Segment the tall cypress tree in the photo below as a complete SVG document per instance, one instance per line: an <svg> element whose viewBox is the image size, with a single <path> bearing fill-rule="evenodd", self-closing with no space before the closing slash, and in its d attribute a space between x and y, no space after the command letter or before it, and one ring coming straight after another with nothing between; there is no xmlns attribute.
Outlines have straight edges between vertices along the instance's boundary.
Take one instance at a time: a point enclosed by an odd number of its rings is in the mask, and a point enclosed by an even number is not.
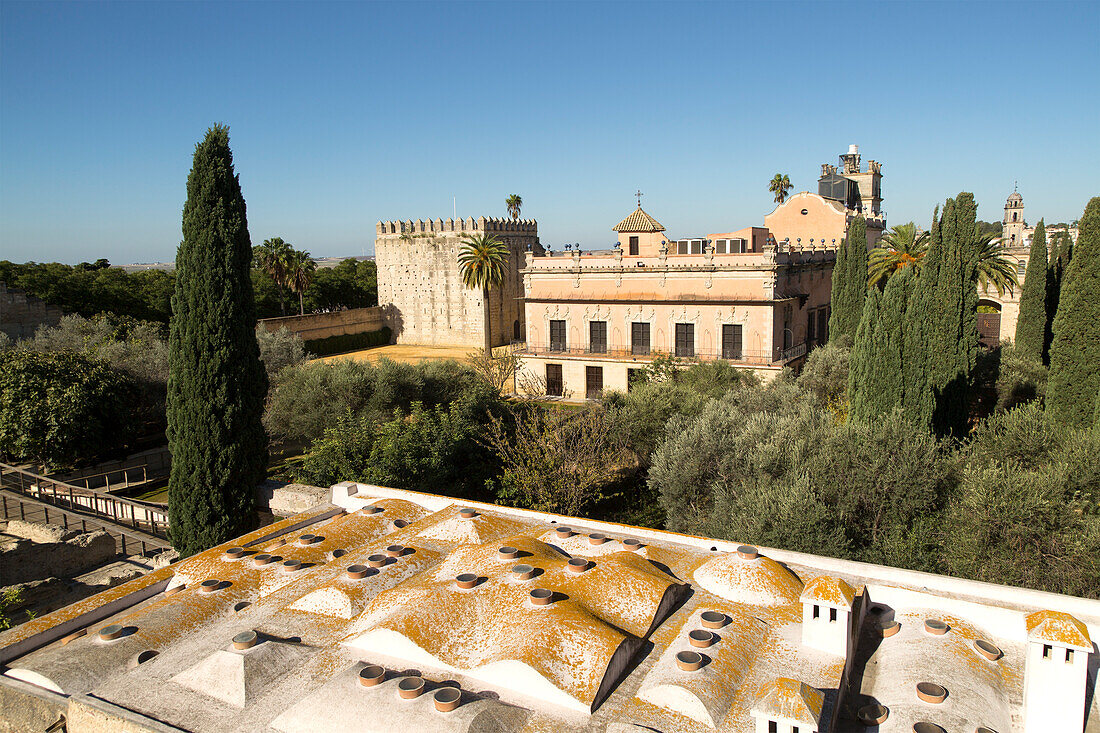
<svg viewBox="0 0 1100 733"><path fill-rule="evenodd" d="M1063 278L1058 306L1053 325L1054 338L1050 351L1050 369L1046 402L1048 416L1058 425L1085 427L1091 424L1096 407L1096 396L1100 386L1100 197L1094 197L1088 203L1079 224L1078 238Z"/></svg>
<svg viewBox="0 0 1100 733"><path fill-rule="evenodd" d="M904 368L907 356L906 351L905 329L908 309L916 279L913 266L906 266L890 277L884 291L880 294L877 288L871 288L867 295L865 309L850 356L849 389L852 417L865 420L886 414L903 405L906 388Z"/></svg>
<svg viewBox="0 0 1100 733"><path fill-rule="evenodd" d="M1044 223L1041 218L1035 229L1021 293L1019 312L1015 336L1015 343L1017 351L1037 361L1043 358L1047 326L1047 300L1050 287L1048 281L1047 248Z"/></svg>
<svg viewBox="0 0 1100 733"><path fill-rule="evenodd" d="M255 526L255 487L264 477L268 459L266 435L261 420L268 384L255 335L256 316L250 273L252 254L246 216L246 207L234 169L227 127L218 125L208 130L204 140L196 146L183 213L183 239L177 254L169 346L170 373L167 402L168 436L172 459L169 489L169 508L172 543L184 557L228 540Z"/></svg>
<svg viewBox="0 0 1100 733"><path fill-rule="evenodd" d="M868 288L868 252L866 232L866 221L862 216L858 216L849 225L848 232L838 252L832 275L831 312L829 323L829 338L833 339L846 334L854 339L863 314L864 302Z"/></svg>

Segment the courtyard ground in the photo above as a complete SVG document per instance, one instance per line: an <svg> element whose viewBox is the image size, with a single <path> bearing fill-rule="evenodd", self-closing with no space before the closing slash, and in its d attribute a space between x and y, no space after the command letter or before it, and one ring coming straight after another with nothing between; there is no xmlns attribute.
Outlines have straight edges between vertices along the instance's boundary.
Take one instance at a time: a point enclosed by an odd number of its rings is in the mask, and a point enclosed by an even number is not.
<svg viewBox="0 0 1100 733"><path fill-rule="evenodd" d="M461 361L465 361L467 354L475 349L471 347L418 346L414 345L396 344L381 346L319 358L318 361L325 361L349 359L364 361L377 361L383 358L388 358L398 362L415 363L426 360L441 359L449 359Z"/></svg>

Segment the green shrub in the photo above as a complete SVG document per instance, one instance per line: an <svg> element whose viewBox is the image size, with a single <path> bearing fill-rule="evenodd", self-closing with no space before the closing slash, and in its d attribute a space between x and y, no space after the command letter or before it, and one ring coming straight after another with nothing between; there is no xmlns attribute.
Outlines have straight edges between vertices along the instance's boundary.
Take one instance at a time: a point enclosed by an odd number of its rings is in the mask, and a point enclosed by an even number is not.
<svg viewBox="0 0 1100 733"><path fill-rule="evenodd" d="M271 381L283 368L300 364L306 361L307 357L302 340L299 336L282 327L273 332L259 326L256 331L257 340L260 348L260 358Z"/></svg>
<svg viewBox="0 0 1100 733"><path fill-rule="evenodd" d="M0 451L6 460L29 460L55 467L69 467L91 462L121 449L134 437L136 430L132 409L138 395L138 387L132 377L109 366L106 362L69 351L46 353L17 349L6 354L0 362Z"/></svg>
<svg viewBox="0 0 1100 733"><path fill-rule="evenodd" d="M389 344L392 334L391 330L388 326L376 331L353 334L347 334L305 341L305 350L318 357L342 353Z"/></svg>
<svg viewBox="0 0 1100 733"><path fill-rule="evenodd" d="M845 336L837 341L832 341L811 351L796 381L799 387L811 394L823 405L840 405L848 400L849 363L851 338Z"/></svg>
<svg viewBox="0 0 1100 733"><path fill-rule="evenodd" d="M1000 349L1000 357L995 386L997 396L996 409L1002 411L1026 403L1041 399L1046 388L1048 369L1042 362L1027 355L1011 344L1003 344Z"/></svg>

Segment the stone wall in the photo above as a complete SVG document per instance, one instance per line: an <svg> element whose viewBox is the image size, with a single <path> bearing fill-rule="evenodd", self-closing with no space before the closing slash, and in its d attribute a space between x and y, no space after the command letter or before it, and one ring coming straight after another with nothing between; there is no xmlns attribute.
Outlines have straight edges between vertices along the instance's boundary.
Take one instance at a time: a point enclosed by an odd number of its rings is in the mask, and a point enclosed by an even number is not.
<svg viewBox="0 0 1100 733"><path fill-rule="evenodd" d="M383 305L383 323L392 329L396 343L480 347L484 340L483 329L482 292L467 289L462 283L457 260L463 234L484 232L494 235L509 248L505 285L490 292L490 317L493 346L524 339L524 315L522 278L519 273L528 251L542 251L537 234L537 223L532 220L481 219L378 222L376 230L375 254L378 271L379 302Z"/></svg>
<svg viewBox="0 0 1100 733"><path fill-rule="evenodd" d="M9 289L4 282L0 282L0 330L12 339L27 338L32 337L40 325L57 326L63 314L62 310L20 290Z"/></svg>
<svg viewBox="0 0 1100 733"><path fill-rule="evenodd" d="M375 306L333 312L271 318L258 320L258 325L273 333L283 327L297 335L305 341L321 339L336 336L377 331L383 327L382 308Z"/></svg>

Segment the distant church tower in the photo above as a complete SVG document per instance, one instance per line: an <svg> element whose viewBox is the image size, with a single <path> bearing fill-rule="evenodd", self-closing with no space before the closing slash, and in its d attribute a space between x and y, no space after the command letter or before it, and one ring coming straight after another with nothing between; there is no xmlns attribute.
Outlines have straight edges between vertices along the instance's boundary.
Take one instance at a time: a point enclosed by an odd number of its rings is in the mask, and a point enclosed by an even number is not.
<svg viewBox="0 0 1100 733"><path fill-rule="evenodd" d="M1022 196L1015 190L1008 198L1004 208L1002 245L1009 248L1022 248L1025 244L1025 237L1024 206Z"/></svg>

